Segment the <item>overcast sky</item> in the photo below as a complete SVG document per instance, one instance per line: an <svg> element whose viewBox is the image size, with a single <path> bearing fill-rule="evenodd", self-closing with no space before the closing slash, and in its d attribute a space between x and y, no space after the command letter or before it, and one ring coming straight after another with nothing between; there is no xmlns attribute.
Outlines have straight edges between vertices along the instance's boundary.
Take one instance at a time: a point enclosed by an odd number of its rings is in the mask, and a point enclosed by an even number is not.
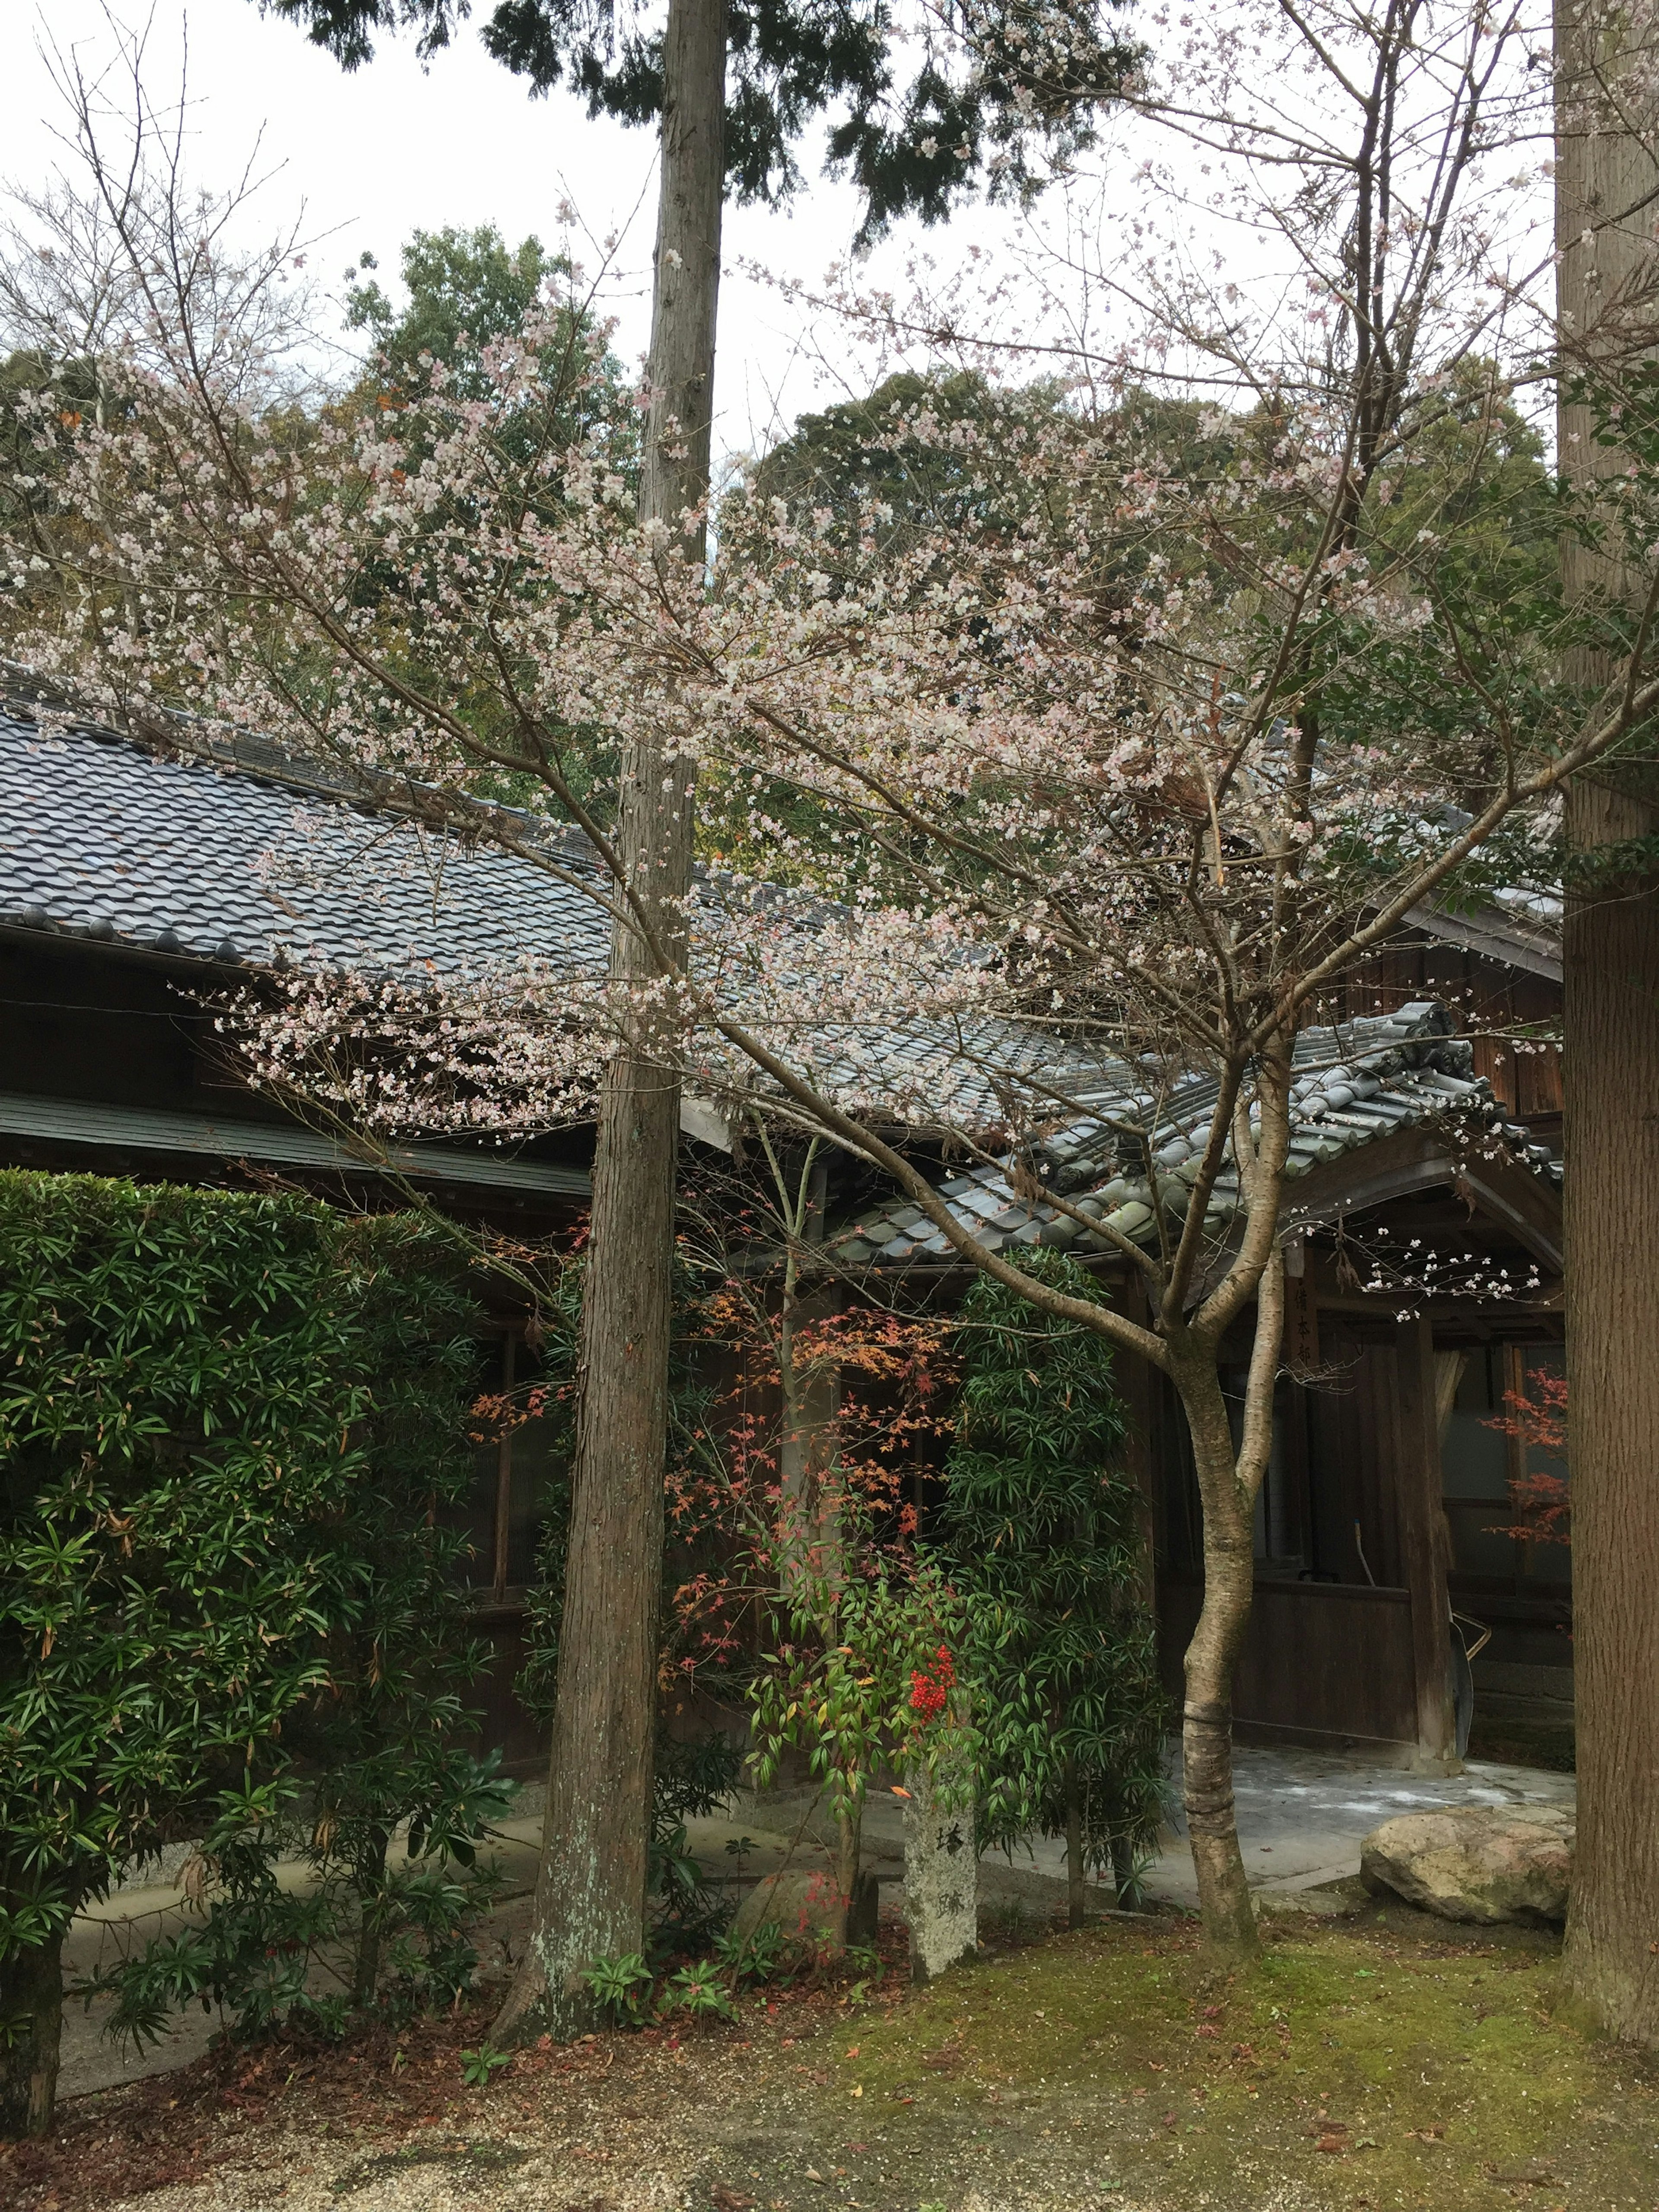
<svg viewBox="0 0 1659 2212"><path fill-rule="evenodd" d="M366 248L394 276L398 246L413 228L495 222L511 242L534 230L548 243L558 237L557 205L568 194L595 236L625 231L612 307L622 314L621 351L631 362L644 346L654 201L654 136L588 118L579 102L557 95L532 101L520 82L484 54L471 26L423 71L409 38L383 40L373 64L349 76L291 23L261 17L254 0L153 0L144 76L154 102L169 106L176 94L186 34L198 179L222 186L240 169L262 129L270 228L305 203L312 231L330 234L314 264L331 286ZM779 273L814 279L849 247L859 215L855 194L820 178L810 149L802 159L809 185L790 210L728 211L718 396L723 448L739 452L763 440L769 423L834 397L810 331L769 287L744 277L739 264L752 259ZM9 181L38 185L63 155L52 133L64 116L41 48L78 45L88 63L112 53L115 46L100 0L3 0L0 48L9 93L3 173ZM999 219L975 208L950 229L927 234L927 249L947 258L1000 229ZM840 348L836 372L861 385L866 372ZM898 237L881 259L896 269L916 240ZM145 0L124 0L124 20L142 25Z"/></svg>

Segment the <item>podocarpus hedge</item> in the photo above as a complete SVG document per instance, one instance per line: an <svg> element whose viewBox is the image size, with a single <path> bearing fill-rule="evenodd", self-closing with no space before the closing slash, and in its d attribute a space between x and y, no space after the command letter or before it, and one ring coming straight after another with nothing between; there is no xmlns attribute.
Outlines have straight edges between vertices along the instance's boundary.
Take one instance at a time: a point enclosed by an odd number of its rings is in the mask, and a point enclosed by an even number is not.
<svg viewBox="0 0 1659 2212"><path fill-rule="evenodd" d="M1139 1859L1152 1841L1163 1808L1165 1700L1159 1684L1135 1489L1121 1467L1127 1413L1114 1386L1114 1352L1103 1338L1039 1310L1006 1286L981 1277L963 1303L957 1341L963 1376L939 1533L957 1588L996 1628L969 1656L984 1717L988 1805L1001 1808L984 1824L987 1841L1010 1843L1030 1824L1066 1839L1073 1924L1081 1924L1085 1869L1111 1872L1122 1904L1132 1901ZM1020 1255L1020 1267L1076 1299L1099 1300L1100 1287L1070 1255L1038 1250Z"/></svg>
<svg viewBox="0 0 1659 2212"><path fill-rule="evenodd" d="M477 1310L447 1233L409 1217L349 1218L300 1196L223 1194L82 1177L0 1172L0 2135L49 2128L57 2069L62 1938L71 1917L135 1857L216 1824L267 1821L309 1760L319 1798L356 1796L342 1811L381 1822L412 1771L438 1795L464 1686L478 1662L466 1632L456 1504L468 1480L465 1405Z"/></svg>

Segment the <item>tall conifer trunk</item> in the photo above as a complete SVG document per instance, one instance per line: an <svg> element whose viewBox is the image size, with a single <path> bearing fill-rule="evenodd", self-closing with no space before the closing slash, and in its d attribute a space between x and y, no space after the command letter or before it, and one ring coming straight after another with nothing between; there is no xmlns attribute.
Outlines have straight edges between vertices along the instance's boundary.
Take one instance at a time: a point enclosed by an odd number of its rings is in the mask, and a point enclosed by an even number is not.
<svg viewBox="0 0 1659 2212"><path fill-rule="evenodd" d="M0 2141L48 2136L52 2131L58 2068L63 1998L62 1935L35 1947L17 1946L0 1964Z"/></svg>
<svg viewBox="0 0 1659 2212"><path fill-rule="evenodd" d="M495 2032L501 2039L586 2027L594 2010L580 1976L592 1961L643 1948L652 1780L680 1086L643 1032L612 1060L602 1095L594 1166L589 1258L580 1341L579 1401L571 1521L544 1847L530 1946ZM639 503L640 520L666 526L665 560L705 557L706 526L684 521L708 496L723 185L726 0L671 0L665 57L665 86L649 376L651 392ZM631 749L623 763L618 841L623 864L643 921L676 955L684 949L683 903L692 878L695 771L666 726ZM611 971L620 981L647 983L659 972L658 956L639 930L618 925L612 938Z"/></svg>
<svg viewBox="0 0 1659 2212"><path fill-rule="evenodd" d="M1575 1994L1614 2033L1659 2045L1659 1611L1653 1604L1653 1563L1659 1555L1659 872L1627 847L1659 831L1659 791L1646 732L1634 759L1611 761L1570 792L1566 822L1573 873L1564 941L1567 1346L1572 1492L1578 1826L1566 1945L1566 1975ZM1610 365L1652 352L1655 341L1655 118L1638 56L1621 51L1632 19L1582 0L1557 0L1557 215L1560 316L1569 357ZM1616 544L1599 552L1565 539L1562 576L1568 599L1636 598L1644 585L1621 565ZM1559 415L1563 469L1582 486L1623 467L1618 450L1594 444L1589 410L1563 405ZM1568 673L1592 685L1612 681L1613 662L1582 653Z"/></svg>

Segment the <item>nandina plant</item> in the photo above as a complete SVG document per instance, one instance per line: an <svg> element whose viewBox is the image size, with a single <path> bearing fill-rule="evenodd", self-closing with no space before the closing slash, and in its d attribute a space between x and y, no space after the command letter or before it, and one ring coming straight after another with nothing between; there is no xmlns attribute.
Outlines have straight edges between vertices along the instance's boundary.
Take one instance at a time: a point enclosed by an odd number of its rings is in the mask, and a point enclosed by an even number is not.
<svg viewBox="0 0 1659 2212"><path fill-rule="evenodd" d="M851 1572L798 1574L781 1612L778 1642L764 1655L751 1689L756 1779L762 1789L776 1780L787 1747L803 1752L837 1827L836 1881L840 1910L848 1916L849 1937L873 1926L873 1893L860 1884L861 1817L870 1782L880 1771L933 1771L947 1759L972 1771L976 1739L969 1707L951 1695L957 1685L952 1648L969 1634L967 1608L934 1563L924 1560L907 1570L895 1564Z"/></svg>

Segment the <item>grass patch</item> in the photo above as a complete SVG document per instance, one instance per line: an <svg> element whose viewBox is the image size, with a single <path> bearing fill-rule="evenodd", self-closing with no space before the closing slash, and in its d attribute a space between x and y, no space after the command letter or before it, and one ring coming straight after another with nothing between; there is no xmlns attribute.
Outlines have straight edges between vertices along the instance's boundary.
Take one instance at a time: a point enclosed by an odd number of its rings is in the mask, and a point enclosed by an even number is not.
<svg viewBox="0 0 1659 2212"><path fill-rule="evenodd" d="M1300 1919L1267 1927L1261 1966L1228 1977L1206 1967L1190 1927L1107 1925L992 1956L835 2033L826 2099L854 2123L868 2168L841 2154L831 2201L887 2207L1067 2203L1272 2212L1432 2207L1434 2212L1483 2212L1518 2203L1599 2212L1659 2198L1659 2076L1631 2052L1589 2041L1550 2014L1556 1941L1524 1930L1462 1935L1414 1914L1389 1911L1334 1926Z"/></svg>

